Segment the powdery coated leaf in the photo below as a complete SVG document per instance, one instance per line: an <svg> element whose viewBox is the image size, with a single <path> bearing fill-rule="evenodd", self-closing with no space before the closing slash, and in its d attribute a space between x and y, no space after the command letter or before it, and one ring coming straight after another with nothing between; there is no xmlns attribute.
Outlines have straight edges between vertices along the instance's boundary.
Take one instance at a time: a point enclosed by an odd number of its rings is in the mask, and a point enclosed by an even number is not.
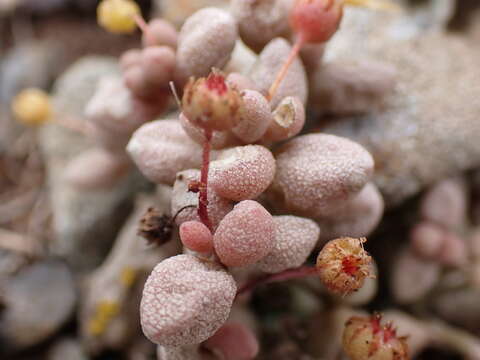
<svg viewBox="0 0 480 360"><path fill-rule="evenodd" d="M258 91L256 84L249 78L237 72L232 72L227 75L226 81L231 87L235 88L239 91L246 90L253 90Z"/></svg>
<svg viewBox="0 0 480 360"><path fill-rule="evenodd" d="M231 4L231 11L238 23L240 35L244 43L255 51L260 51L271 39L278 37L286 37L291 33L288 20L289 13L295 0L233 0Z"/></svg>
<svg viewBox="0 0 480 360"><path fill-rule="evenodd" d="M253 331L243 324L229 321L224 325L209 339L204 344L204 346L209 349L213 350L214 353L220 353L225 360L248 360L255 359L259 351L259 345L257 340Z"/></svg>
<svg viewBox="0 0 480 360"><path fill-rule="evenodd" d="M204 253L210 253L213 249L213 236L207 226L202 223L198 221L186 221L181 224L179 230L179 234L183 245L190 250L199 252Z"/></svg>
<svg viewBox="0 0 480 360"><path fill-rule="evenodd" d="M81 154L72 160L68 165L65 171L65 177L68 182L75 187L82 190L89 189L94 189L109 188L120 178L127 173L131 166L131 160L123 153L118 154L107 151L101 148L94 148Z"/></svg>
<svg viewBox="0 0 480 360"><path fill-rule="evenodd" d="M154 343L165 346L180 346L197 344L211 337L227 319L236 293L235 279L215 263L203 261L191 255L178 255L163 261L155 267L145 284L140 307L141 324L144 334Z"/></svg>
<svg viewBox="0 0 480 360"><path fill-rule="evenodd" d="M144 49L141 56L141 64L145 74L145 80L156 87L161 87L168 88L169 81L173 80L173 74L175 67L175 53L169 46L151 46Z"/></svg>
<svg viewBox="0 0 480 360"><path fill-rule="evenodd" d="M123 74L124 82L133 95L138 98L145 99L151 99L153 91L156 88L146 80L148 79L146 73L141 60L140 64L133 64L126 69Z"/></svg>
<svg viewBox="0 0 480 360"><path fill-rule="evenodd" d="M317 243L320 233L320 228L315 222L309 219L293 216L274 216L275 228L275 238L273 250L257 264L260 270L269 273L276 273L284 270L301 266L306 260Z"/></svg>
<svg viewBox="0 0 480 360"><path fill-rule="evenodd" d="M317 218L331 214L365 186L374 171L374 162L368 151L358 144L345 138L324 134L310 134L297 137L280 147L276 152L277 170L269 194L278 207L285 207L297 213Z"/></svg>
<svg viewBox="0 0 480 360"><path fill-rule="evenodd" d="M144 125L137 130L133 135L127 147L128 152L142 173L150 180L156 183L160 183L171 184L175 181L176 173L185 169L199 167L201 163L201 157L202 151L199 145L194 142L185 134L180 123L175 120L157 120Z"/></svg>
<svg viewBox="0 0 480 360"><path fill-rule="evenodd" d="M439 260L444 264L448 266L456 267L460 267L465 265L468 261L469 253L465 240L453 232L446 229L445 233L443 245L439 255Z"/></svg>
<svg viewBox="0 0 480 360"><path fill-rule="evenodd" d="M138 65L140 64L141 58L142 50L138 49L130 49L125 52L120 56L119 63L121 70L124 71L131 67L131 66Z"/></svg>
<svg viewBox="0 0 480 360"><path fill-rule="evenodd" d="M195 207L184 209L176 218L176 224L180 226L183 222L193 220L200 221L200 220L197 214L198 200L198 193L194 193L188 190L188 186L191 181L200 181L200 170L189 169L178 173L174 184L171 205L171 213L175 214L182 208L189 205L194 205ZM230 212L233 208L233 203L229 200L220 197L209 185L208 190L208 202L207 211L213 227L215 229L226 214Z"/></svg>
<svg viewBox="0 0 480 360"><path fill-rule="evenodd" d="M422 200L421 204L420 213L423 219L433 222L445 227L453 229L462 225L466 221L466 217L468 204L466 183L460 178L451 178L441 181L427 191Z"/></svg>
<svg viewBox="0 0 480 360"><path fill-rule="evenodd" d="M415 225L410 232L410 243L413 250L417 255L427 259L435 259L441 251L444 244L445 233L445 229L441 226L437 224L426 221L424 221Z"/></svg>
<svg viewBox="0 0 480 360"><path fill-rule="evenodd" d="M227 131L213 131L212 136L211 143L212 149L222 149L226 147L238 145L241 143L231 132ZM204 134L202 129L198 127L191 123L182 112L179 117L180 122L184 130L192 140L201 145L203 145L205 138Z"/></svg>
<svg viewBox="0 0 480 360"><path fill-rule="evenodd" d="M144 119L137 117L133 110L134 104L130 91L125 86L121 78L113 77L107 77L101 79L98 84L95 93L86 106L85 115L90 123L98 125L118 134L128 134L132 132L144 122Z"/></svg>
<svg viewBox="0 0 480 360"><path fill-rule="evenodd" d="M121 78L111 77L106 77L101 80L98 85L95 93L86 106L85 115L88 119L87 128L89 135L96 142L103 146L113 150L121 150L123 151L132 133L140 126L146 122L151 120L165 110L165 107L168 99L168 95L162 94L153 102L146 102L133 97L130 91L124 84Z"/></svg>
<svg viewBox="0 0 480 360"><path fill-rule="evenodd" d="M298 134L302 129L305 123L305 109L300 99L294 96L290 96L283 99L274 111L272 120L265 135L264 139L268 141L280 141L285 140Z"/></svg>
<svg viewBox="0 0 480 360"><path fill-rule="evenodd" d="M237 29L235 21L229 13L223 10L211 7L202 9L198 11L187 19L181 29L179 36L177 51L176 73L175 73L177 81L181 84L185 83L189 77L200 77L208 75L213 67L218 68L222 68L228 61L234 48L237 35Z"/></svg>
<svg viewBox="0 0 480 360"><path fill-rule="evenodd" d="M217 160L211 162L210 183L213 189L221 196L231 200L238 201L255 198L265 191L272 181L275 174L275 159L268 149L259 145L248 145L225 150L218 156Z"/></svg>
<svg viewBox="0 0 480 360"><path fill-rule="evenodd" d="M291 50L291 45L285 39L277 38L268 43L259 55L259 59L254 65L250 71L249 76L259 88L262 93L266 94L271 85L274 81L284 62ZM272 108L276 108L282 99L288 96L296 96L305 104L307 99L308 91L307 79L304 68L301 61L298 58L294 60L271 102Z"/></svg>
<svg viewBox="0 0 480 360"><path fill-rule="evenodd" d="M264 207L255 201L245 200L236 205L233 210L222 219L214 235L214 245L216 252L222 263L228 266L244 266L253 264L265 257L274 248L275 234L275 224L273 218Z"/></svg>
<svg viewBox="0 0 480 360"><path fill-rule="evenodd" d="M259 140L265 133L270 124L273 120L269 102L267 100L261 93L253 90L243 90L242 95L243 103L239 111L240 117L239 123L232 129L233 134L245 143L253 143Z"/></svg>
<svg viewBox="0 0 480 360"><path fill-rule="evenodd" d="M142 43L144 47L157 46L168 46L172 48L172 49L176 49L178 40L178 34L174 26L170 23L162 19L152 19L148 24L148 32L142 34Z"/></svg>
<svg viewBox="0 0 480 360"><path fill-rule="evenodd" d="M418 300L427 295L429 291L433 288L440 278L441 265L437 262L423 259L418 256L409 248L403 250L396 256L396 261L393 266L390 282L393 295L396 301L401 304L406 304L413 303Z"/></svg>
<svg viewBox="0 0 480 360"><path fill-rule="evenodd" d="M383 198L376 186L372 183L368 183L364 188L343 206L332 214L327 217L317 219L322 229L322 240L330 240L341 236L364 237L369 235L377 226L382 218L384 209L384 203Z"/></svg>

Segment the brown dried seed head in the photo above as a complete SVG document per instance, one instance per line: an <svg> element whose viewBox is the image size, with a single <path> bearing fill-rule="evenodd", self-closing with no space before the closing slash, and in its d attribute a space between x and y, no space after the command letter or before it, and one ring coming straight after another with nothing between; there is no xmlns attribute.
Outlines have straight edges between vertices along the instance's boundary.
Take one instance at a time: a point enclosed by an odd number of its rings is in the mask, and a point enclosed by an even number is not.
<svg viewBox="0 0 480 360"><path fill-rule="evenodd" d="M139 224L138 235L146 239L149 244L162 245L170 240L172 232L173 224L170 217L168 215L162 214L156 209L150 206L142 217Z"/></svg>
<svg viewBox="0 0 480 360"><path fill-rule="evenodd" d="M185 88L182 102L183 112L186 117L195 125L204 129L216 130L221 131L228 130L237 124L240 119L239 110L242 103L242 99L239 92L235 88L230 88L222 74L213 71L207 78L200 78L195 81L192 77Z"/></svg>
<svg viewBox="0 0 480 360"><path fill-rule="evenodd" d="M338 239L332 240L325 245L318 255L316 265L318 274L323 284L332 292L338 294L346 295L361 288L363 286L365 278L372 275L370 266L372 259L364 249L363 244L367 240L364 238L357 239L357 238L344 237Z"/></svg>
<svg viewBox="0 0 480 360"><path fill-rule="evenodd" d="M408 352L408 347L406 341L406 337L398 337L391 323L384 325L381 324L381 315L375 314L370 317L365 317L355 316L349 319L346 324L343 335L343 348L348 357L353 360L404 360L409 359Z"/></svg>

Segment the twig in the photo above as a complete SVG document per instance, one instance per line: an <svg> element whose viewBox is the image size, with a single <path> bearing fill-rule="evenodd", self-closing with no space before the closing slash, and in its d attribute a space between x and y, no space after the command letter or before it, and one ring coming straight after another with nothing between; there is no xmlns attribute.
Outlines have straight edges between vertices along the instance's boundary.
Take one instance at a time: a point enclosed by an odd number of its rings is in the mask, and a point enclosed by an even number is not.
<svg viewBox="0 0 480 360"><path fill-rule="evenodd" d="M282 81L286 75L291 65L297 56L300 50L304 43L304 42L301 36L298 36L296 40L294 45L291 50L286 61L282 66L274 81L269 89L267 96L267 100L271 101L275 95Z"/></svg>
<svg viewBox="0 0 480 360"><path fill-rule="evenodd" d="M210 158L212 131L211 129L205 129L204 134L205 138L203 146L202 166L201 171L200 185L199 194L199 198L198 215L202 223L209 228L213 234L213 230L208 214L208 177Z"/></svg>
<svg viewBox="0 0 480 360"><path fill-rule="evenodd" d="M247 282L247 283L240 287L237 292L237 296L250 291L260 285L275 282L286 281L288 280L302 278L314 275L316 274L316 268L313 266L303 266L298 268L286 270L282 272L275 274L262 276Z"/></svg>

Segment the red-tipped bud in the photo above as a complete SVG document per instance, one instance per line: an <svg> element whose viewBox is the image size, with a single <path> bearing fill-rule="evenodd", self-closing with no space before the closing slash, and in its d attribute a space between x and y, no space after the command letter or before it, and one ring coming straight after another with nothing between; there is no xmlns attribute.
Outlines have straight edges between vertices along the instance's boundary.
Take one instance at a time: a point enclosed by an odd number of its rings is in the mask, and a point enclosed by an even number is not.
<svg viewBox="0 0 480 360"><path fill-rule="evenodd" d="M366 277L372 276L371 267L371 263L372 259L364 249L363 244L367 240L364 238L353 238L345 237L329 241L320 252L318 256L316 265L318 274L325 287L332 292L338 294L346 295L361 288L363 285Z"/></svg>
<svg viewBox="0 0 480 360"><path fill-rule="evenodd" d="M240 94L236 89L230 88L222 74L213 72L206 78L202 78L195 80L192 77L185 88L182 102L183 112L190 122L201 128L220 131L229 130L239 122L240 118L239 111L242 101Z"/></svg>
<svg viewBox="0 0 480 360"><path fill-rule="evenodd" d="M346 323L343 335L343 347L345 352L351 360L404 360L409 359L408 354L408 348L405 337L398 337L391 323L384 325L381 324L381 315L375 314L370 317L365 317L355 316L349 319Z"/></svg>
<svg viewBox="0 0 480 360"><path fill-rule="evenodd" d="M305 43L322 43L327 41L334 35L338 28L343 15L343 1L339 0L297 0L295 5L292 10L290 16L290 24Z"/></svg>

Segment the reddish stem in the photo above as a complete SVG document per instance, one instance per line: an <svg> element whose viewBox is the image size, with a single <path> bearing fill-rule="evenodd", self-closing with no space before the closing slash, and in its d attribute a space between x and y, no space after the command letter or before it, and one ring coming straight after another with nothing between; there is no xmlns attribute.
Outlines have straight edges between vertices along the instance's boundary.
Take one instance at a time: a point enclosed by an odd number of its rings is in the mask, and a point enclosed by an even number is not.
<svg viewBox="0 0 480 360"><path fill-rule="evenodd" d="M137 25L143 33L147 33L148 31L148 25L142 16L138 14L136 14L132 16L134 20Z"/></svg>
<svg viewBox="0 0 480 360"><path fill-rule="evenodd" d="M266 97L270 102L275 95L280 85L282 80L283 80L287 73L289 68L297 56L301 48L304 44L303 38L300 36L298 36L291 50L287 59L284 64L283 64L274 81L269 89L267 96Z"/></svg>
<svg viewBox="0 0 480 360"><path fill-rule="evenodd" d="M275 282L285 281L293 279L302 278L310 276L315 275L317 271L315 266L303 266L298 268L286 270L282 272L276 274L266 275L249 281L238 289L237 296L250 291L260 285Z"/></svg>
<svg viewBox="0 0 480 360"><path fill-rule="evenodd" d="M204 129L205 140L203 146L203 151L201 172L199 198L199 204L197 213L202 223L209 228L209 229L213 234L213 229L210 220L208 216L208 177L210 158L212 131L211 129Z"/></svg>
<svg viewBox="0 0 480 360"><path fill-rule="evenodd" d="M152 36L149 29L148 25L144 18L140 15L139 14L135 14L134 16L133 14L133 18L138 27L147 38L149 38L149 40L155 40Z"/></svg>

